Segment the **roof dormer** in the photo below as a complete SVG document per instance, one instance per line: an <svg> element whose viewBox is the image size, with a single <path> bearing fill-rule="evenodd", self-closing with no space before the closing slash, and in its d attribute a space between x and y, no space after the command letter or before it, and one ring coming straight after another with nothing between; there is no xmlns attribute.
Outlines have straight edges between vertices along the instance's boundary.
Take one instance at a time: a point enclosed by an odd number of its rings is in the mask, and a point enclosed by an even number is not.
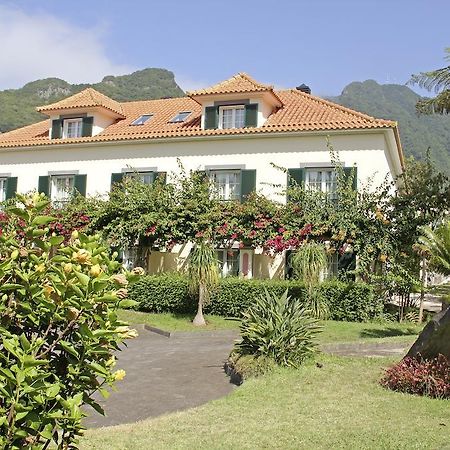
<svg viewBox="0 0 450 450"><path fill-rule="evenodd" d="M91 88L87 88L79 93L55 103L38 107L37 111L49 116L51 120L51 127L49 133L51 139L91 137L100 133L107 127L117 120L125 117L120 103Z"/></svg>
<svg viewBox="0 0 450 450"><path fill-rule="evenodd" d="M282 106L282 102L274 91L273 86L264 85L256 81L244 73L239 73L229 79L205 89L189 92L188 95L202 106L202 116L201 125L202 129L226 129L256 127L261 127L272 113L278 108Z"/></svg>

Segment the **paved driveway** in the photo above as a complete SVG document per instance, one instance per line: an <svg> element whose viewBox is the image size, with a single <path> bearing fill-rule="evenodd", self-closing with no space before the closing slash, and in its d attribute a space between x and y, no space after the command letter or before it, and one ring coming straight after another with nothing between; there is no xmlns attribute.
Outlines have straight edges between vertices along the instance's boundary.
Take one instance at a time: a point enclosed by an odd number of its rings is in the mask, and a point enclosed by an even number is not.
<svg viewBox="0 0 450 450"><path fill-rule="evenodd" d="M224 373L223 365L238 335L236 331L197 332L175 333L168 338L140 328L138 338L129 342L129 346L118 354L119 361L117 367L125 370L128 374L123 381L117 382L118 392L112 392L109 399L101 401L106 413L106 418L89 409L90 416L85 420L86 427L100 427L133 422L147 418L200 405L214 399L227 395L234 387Z"/></svg>

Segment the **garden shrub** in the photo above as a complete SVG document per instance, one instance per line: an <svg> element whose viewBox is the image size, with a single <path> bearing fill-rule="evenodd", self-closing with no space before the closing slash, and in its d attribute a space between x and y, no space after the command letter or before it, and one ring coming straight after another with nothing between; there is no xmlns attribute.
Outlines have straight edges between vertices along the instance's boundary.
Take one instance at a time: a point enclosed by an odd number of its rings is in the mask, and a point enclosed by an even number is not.
<svg viewBox="0 0 450 450"><path fill-rule="evenodd" d="M123 378L124 370L114 371L115 359L114 354L123 340L136 336L136 332L117 319L116 309L131 306L135 303L127 298L127 285L137 277L139 270L135 269L134 274L123 272L121 264L109 256L108 249L100 244L97 237L74 232L70 238L50 231L50 226L56 218L42 215L49 202L42 195L36 194L28 197L17 196L19 205L8 209L9 224L0 234L0 448L17 449L45 449L51 445L60 448L76 448L77 437L82 431L83 405L88 404L102 414L102 409L93 396L96 392L107 394L104 388Z"/></svg>
<svg viewBox="0 0 450 450"><path fill-rule="evenodd" d="M254 355L242 355L235 351L232 351L225 365L225 371L230 377L232 383L239 385L249 378L261 376L271 372L276 366L275 361L271 358L264 356L257 357Z"/></svg>
<svg viewBox="0 0 450 450"><path fill-rule="evenodd" d="M271 294L281 296L287 288L289 297L304 302L306 297L306 290L304 284L300 281L271 280L263 279L258 279L244 280L237 277L221 278L218 289L211 294L211 301L205 309L206 313L223 316L240 317L250 306L254 304L255 299L263 295L266 290Z"/></svg>
<svg viewBox="0 0 450 450"><path fill-rule="evenodd" d="M298 280L279 280L257 279L247 280L235 277L221 278L218 287L211 295L211 300L205 309L206 313L223 316L240 317L245 310L253 304L255 298L263 294L265 290L279 296L287 289L290 297L306 303L306 289L304 283ZM172 272L160 275L151 275L143 277L133 286L130 292L130 298L138 302L137 310L153 312L195 313L196 307L196 300L189 293L187 277ZM319 285L318 289L323 297L328 307L330 320L367 321L375 318L382 313L383 305L382 301L375 296L372 287L366 284L357 282L327 281Z"/></svg>
<svg viewBox="0 0 450 450"><path fill-rule="evenodd" d="M383 386L392 390L405 393L427 396L435 398L450 399L450 362L443 354L437 357L429 360L425 360L420 358L405 358L399 363L393 366L387 370L381 382Z"/></svg>
<svg viewBox="0 0 450 450"><path fill-rule="evenodd" d="M349 283L335 280L322 283L319 288L328 306L329 314L328 319L342 321L365 322L375 318L382 314L383 310L383 303L381 299L375 296L374 290L370 285L360 282L351 282Z"/></svg>
<svg viewBox="0 0 450 450"><path fill-rule="evenodd" d="M311 312L306 309L299 300L289 298L286 290L281 296L268 292L255 299L252 305L244 312L240 327L241 340L235 346L235 351L241 355L251 355L257 358L264 357L272 359L276 364L283 366L298 367L303 361L315 351L316 343L315 336L321 329L316 318L311 317Z"/></svg>
<svg viewBox="0 0 450 450"><path fill-rule="evenodd" d="M165 312L176 313L193 313L196 309L197 301L189 292L188 280L186 276L183 276L176 273L166 273L159 275L150 275L141 277L133 286L130 292L130 298L139 303L137 309L141 311L161 313Z"/></svg>

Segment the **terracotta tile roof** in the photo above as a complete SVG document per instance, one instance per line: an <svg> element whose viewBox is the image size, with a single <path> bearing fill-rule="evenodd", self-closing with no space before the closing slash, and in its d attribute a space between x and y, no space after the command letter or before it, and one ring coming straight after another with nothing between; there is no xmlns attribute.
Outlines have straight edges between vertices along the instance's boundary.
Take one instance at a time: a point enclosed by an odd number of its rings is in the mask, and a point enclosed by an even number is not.
<svg viewBox="0 0 450 450"><path fill-rule="evenodd" d="M38 112L45 113L60 110L78 108L102 107L114 112L123 117L122 108L121 104L92 88L87 88L80 92L53 104L46 105L36 108Z"/></svg>
<svg viewBox="0 0 450 450"><path fill-rule="evenodd" d="M187 92L187 95L195 97L196 96L218 94L241 93L273 91L273 86L263 84L258 82L245 73L239 73L234 76L224 81L207 88L202 89L190 92Z"/></svg>
<svg viewBox="0 0 450 450"><path fill-rule="evenodd" d="M119 119L96 136L89 137L49 140L50 121L47 120L12 131L0 135L0 148L4 148L79 143L138 140L168 138L234 135L251 135L286 132L349 130L392 128L397 132L396 122L374 118L322 99L296 90L275 91L284 105L275 111L261 127L201 130L201 107L198 102L189 97L167 99L125 102L119 103L124 119ZM184 122L174 123L168 122L180 111L192 111ZM142 125L136 126L129 125L142 114L153 114L152 118ZM70 97L65 104L73 104Z"/></svg>

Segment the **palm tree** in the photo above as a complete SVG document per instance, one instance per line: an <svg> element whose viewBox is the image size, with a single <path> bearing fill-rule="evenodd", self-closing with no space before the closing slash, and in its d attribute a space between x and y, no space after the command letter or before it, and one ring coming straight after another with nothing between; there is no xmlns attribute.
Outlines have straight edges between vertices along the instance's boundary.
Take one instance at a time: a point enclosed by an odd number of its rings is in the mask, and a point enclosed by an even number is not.
<svg viewBox="0 0 450 450"><path fill-rule="evenodd" d="M198 306L197 313L193 321L194 326L205 326L206 322L203 315L203 306L210 300L210 291L217 286L219 277L218 264L213 247L207 241L202 241L197 244L192 252L188 262L189 285L189 289L191 293L198 296Z"/></svg>
<svg viewBox="0 0 450 450"><path fill-rule="evenodd" d="M416 105L416 108L419 113L428 114L446 114L450 113L450 66L447 66L433 71L423 72L412 76L407 84L416 85L429 91L434 91L437 95L433 98L420 100ZM450 61L450 47L445 49L446 54L445 61Z"/></svg>
<svg viewBox="0 0 450 450"><path fill-rule="evenodd" d="M450 275L450 219L447 219L447 221L437 227L434 231L429 227L423 227L423 236L421 236L420 241L428 251L430 255L430 265L435 271L446 276Z"/></svg>
<svg viewBox="0 0 450 450"><path fill-rule="evenodd" d="M297 251L293 257L292 264L295 276L305 282L307 289L307 299L313 315L318 318L325 318L328 312L325 304L320 294L316 288L320 281L321 274L327 266L328 262L325 249L322 244L314 242L305 242Z"/></svg>

